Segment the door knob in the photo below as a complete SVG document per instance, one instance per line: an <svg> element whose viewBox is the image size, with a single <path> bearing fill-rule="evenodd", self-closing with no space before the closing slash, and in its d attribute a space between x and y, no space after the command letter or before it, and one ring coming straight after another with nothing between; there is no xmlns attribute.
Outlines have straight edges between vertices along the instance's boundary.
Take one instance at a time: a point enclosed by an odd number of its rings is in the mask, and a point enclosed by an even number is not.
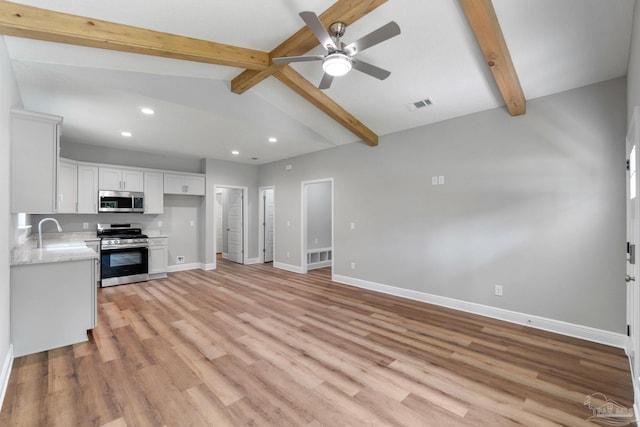
<svg viewBox="0 0 640 427"><path fill-rule="evenodd" d="M627 283L633 281L635 281L635 277L629 276L631 275L626 275L625 279L625 283L626 281Z"/></svg>

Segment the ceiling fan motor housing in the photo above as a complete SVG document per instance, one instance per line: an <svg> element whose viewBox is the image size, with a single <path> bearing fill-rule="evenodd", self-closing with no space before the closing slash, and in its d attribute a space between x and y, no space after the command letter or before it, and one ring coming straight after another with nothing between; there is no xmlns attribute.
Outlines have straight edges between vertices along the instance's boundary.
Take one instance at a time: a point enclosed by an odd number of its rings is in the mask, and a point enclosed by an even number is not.
<svg viewBox="0 0 640 427"><path fill-rule="evenodd" d="M330 33L337 39L341 38L344 34L346 29L346 25L342 22L336 22L332 24L331 24L329 28Z"/></svg>

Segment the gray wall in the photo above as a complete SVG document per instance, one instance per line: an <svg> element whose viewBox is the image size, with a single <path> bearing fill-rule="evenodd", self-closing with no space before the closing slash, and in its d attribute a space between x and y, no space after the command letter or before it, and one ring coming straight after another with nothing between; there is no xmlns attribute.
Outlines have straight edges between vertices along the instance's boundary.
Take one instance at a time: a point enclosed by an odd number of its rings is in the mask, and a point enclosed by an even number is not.
<svg viewBox="0 0 640 427"><path fill-rule="evenodd" d="M10 342L10 279L9 252L15 241L17 222L17 215L10 215L10 108L14 106L21 107L22 103L15 78L8 55L4 37L0 36L0 198L0 206L4 206L0 211L0 373L2 373L9 352Z"/></svg>
<svg viewBox="0 0 640 427"><path fill-rule="evenodd" d="M640 106L640 6L636 0L634 11L632 39L631 40L630 56L627 77L628 92L627 93L628 117L631 115L635 106Z"/></svg>
<svg viewBox="0 0 640 427"><path fill-rule="evenodd" d="M331 236L331 182L325 181L326 182L313 183L307 184L307 249L324 248L332 247Z"/></svg>
<svg viewBox="0 0 640 427"><path fill-rule="evenodd" d="M300 266L300 181L334 177L334 274L520 312L621 333L625 332L625 196L624 145L626 124L625 79L623 78L529 101L526 116L510 117L503 107L383 137L378 148L355 143L260 167L260 186L276 186L276 262ZM432 176L445 176L445 185L431 185ZM504 296L496 297L493 292L495 284L504 286ZM350 262L356 262L356 270L350 270ZM285 172L285 163L294 167Z"/></svg>

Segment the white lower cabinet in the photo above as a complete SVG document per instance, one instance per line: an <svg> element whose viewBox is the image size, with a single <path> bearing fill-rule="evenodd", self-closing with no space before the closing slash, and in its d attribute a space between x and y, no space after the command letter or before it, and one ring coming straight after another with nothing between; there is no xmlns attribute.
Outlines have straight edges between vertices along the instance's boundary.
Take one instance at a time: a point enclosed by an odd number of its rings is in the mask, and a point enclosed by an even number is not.
<svg viewBox="0 0 640 427"><path fill-rule="evenodd" d="M96 287L100 287L101 272L100 265L101 267L100 252L100 239L91 240L86 240L85 245L89 248L95 251L99 258L97 260L95 264L95 275Z"/></svg>
<svg viewBox="0 0 640 427"><path fill-rule="evenodd" d="M168 262L168 237L149 237L149 248L148 267L150 279L162 278L167 276Z"/></svg>
<svg viewBox="0 0 640 427"><path fill-rule="evenodd" d="M71 261L15 265L11 267L10 311L11 321L11 335L15 358L30 354L81 342L88 341L87 330L94 328L96 324L97 293L95 277L95 259L84 259Z"/></svg>

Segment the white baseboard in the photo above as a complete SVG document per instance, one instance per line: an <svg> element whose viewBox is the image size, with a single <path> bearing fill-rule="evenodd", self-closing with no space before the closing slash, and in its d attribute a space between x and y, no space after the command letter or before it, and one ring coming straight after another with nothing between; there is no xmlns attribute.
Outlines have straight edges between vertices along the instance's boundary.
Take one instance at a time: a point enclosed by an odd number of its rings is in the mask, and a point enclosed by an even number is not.
<svg viewBox="0 0 640 427"><path fill-rule="evenodd" d="M10 376L12 368L14 357L13 350L13 346L14 345L10 344L5 360L2 366L2 370L0 372L0 410L1 410L8 386Z"/></svg>
<svg viewBox="0 0 640 427"><path fill-rule="evenodd" d="M273 267L292 272L297 273L303 273L301 268L302 267L293 265L277 262L273 261Z"/></svg>
<svg viewBox="0 0 640 427"><path fill-rule="evenodd" d="M190 264L169 265L167 269L168 272L175 272L191 270L196 269L201 269L203 265L204 264L198 263L188 263Z"/></svg>
<svg viewBox="0 0 640 427"><path fill-rule="evenodd" d="M527 326L569 336L620 348L626 348L627 339L626 335L542 317L531 315L479 304L391 286L340 275L332 275L332 281L383 293L463 311L513 323Z"/></svg>
<svg viewBox="0 0 640 427"><path fill-rule="evenodd" d="M201 266L201 269L206 270L214 270L217 268L217 264L215 261L212 263L206 263Z"/></svg>
<svg viewBox="0 0 640 427"><path fill-rule="evenodd" d="M248 258L246 264L247 265L253 264L257 264L261 261L260 260L259 258Z"/></svg>

